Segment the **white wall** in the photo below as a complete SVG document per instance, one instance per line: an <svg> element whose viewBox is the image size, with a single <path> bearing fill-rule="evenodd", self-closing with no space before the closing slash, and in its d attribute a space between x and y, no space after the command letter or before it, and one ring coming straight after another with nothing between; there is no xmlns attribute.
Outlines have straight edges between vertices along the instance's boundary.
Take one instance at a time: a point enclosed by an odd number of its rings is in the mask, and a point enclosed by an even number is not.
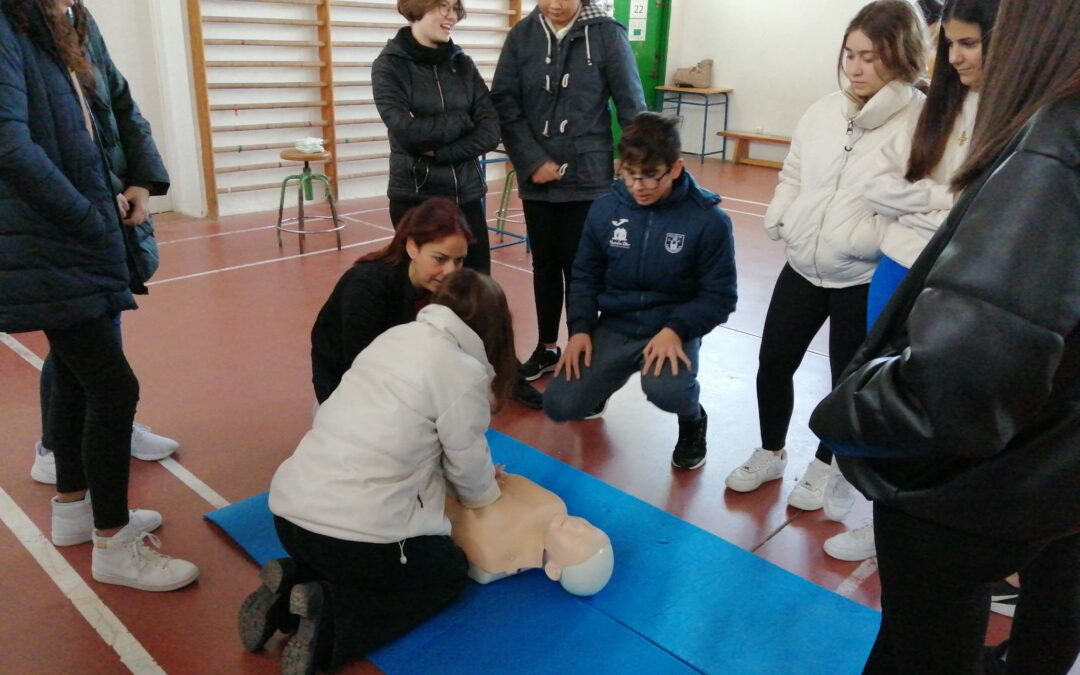
<svg viewBox="0 0 1080 675"><path fill-rule="evenodd" d="M97 20L114 62L128 80L134 97L153 129L154 137L172 179L172 184L168 197L152 199L153 211L176 210L192 215L203 215L205 211L191 84L190 69L182 0L86 0L85 4Z"/></svg>
<svg viewBox="0 0 1080 675"><path fill-rule="evenodd" d="M714 59L713 85L719 87L732 87L728 129L753 132L760 129L767 134L790 136L803 112L818 98L837 89L836 64L844 29L867 0L674 0L668 55L668 83L676 68L695 65L700 59ZM684 108L684 147L697 151L700 144L700 110ZM715 135L722 122L722 110L712 108L709 114L708 150L720 149L720 140ZM754 156L769 159L782 159L787 149L759 144L752 148Z"/></svg>

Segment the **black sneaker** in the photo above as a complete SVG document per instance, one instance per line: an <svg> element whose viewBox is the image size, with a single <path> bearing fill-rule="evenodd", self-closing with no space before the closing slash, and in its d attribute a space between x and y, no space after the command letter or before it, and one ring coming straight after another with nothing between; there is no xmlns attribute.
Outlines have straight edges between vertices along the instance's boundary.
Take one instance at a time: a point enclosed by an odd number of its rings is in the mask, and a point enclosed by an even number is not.
<svg viewBox="0 0 1080 675"><path fill-rule="evenodd" d="M270 561L260 571L261 586L246 598L239 611L239 629L241 641L245 651L254 652L261 650L276 631L293 632L299 620L289 612L289 597L297 575L295 561L289 558L283 558Z"/></svg>
<svg viewBox="0 0 1080 675"><path fill-rule="evenodd" d="M541 344L536 347L533 353L527 361L519 367L519 372L526 381L534 381L546 373L554 371L561 355L561 349L557 347L553 350L550 350Z"/></svg>
<svg viewBox="0 0 1080 675"><path fill-rule="evenodd" d="M1010 617L1014 616L1016 607L1019 597L1019 589L1013 586L1007 580L1001 580L992 584L991 591L991 611L998 614Z"/></svg>
<svg viewBox="0 0 1080 675"><path fill-rule="evenodd" d="M332 638L329 619L329 599L323 584L318 582L310 582L295 585L290 594L290 611L300 618L299 626L283 651L281 661L283 675L313 675L317 668L324 668L328 665L330 652L329 648Z"/></svg>
<svg viewBox="0 0 1080 675"><path fill-rule="evenodd" d="M511 394L511 398L526 407L533 409L543 409L543 394L519 375L514 384Z"/></svg>
<svg viewBox="0 0 1080 675"><path fill-rule="evenodd" d="M702 406L701 411L701 417L695 421L679 421L679 437L672 456L672 464L677 468L688 470L698 469L706 462L706 444L707 416Z"/></svg>

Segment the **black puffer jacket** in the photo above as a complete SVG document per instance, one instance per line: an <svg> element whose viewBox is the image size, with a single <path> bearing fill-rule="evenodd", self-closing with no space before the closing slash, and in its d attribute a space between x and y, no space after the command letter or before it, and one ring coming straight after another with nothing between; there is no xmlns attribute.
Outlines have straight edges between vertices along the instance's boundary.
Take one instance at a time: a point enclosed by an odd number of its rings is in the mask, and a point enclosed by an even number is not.
<svg viewBox="0 0 1080 675"><path fill-rule="evenodd" d="M486 84L471 59L452 42L434 49L425 48L417 44L408 27L404 27L387 44L372 66L373 93L377 109L388 129L391 149L388 198L420 202L431 196L449 197L461 205L482 198L488 190L479 157L495 148L499 141L498 118Z"/></svg>
<svg viewBox="0 0 1080 675"><path fill-rule="evenodd" d="M844 475L869 498L914 516L960 530L1015 541L1044 541L1080 531L1080 97L1078 93L1037 113L993 168L969 188L906 278L838 386L814 411L810 427L837 453Z"/></svg>
<svg viewBox="0 0 1080 675"><path fill-rule="evenodd" d="M0 331L15 332L64 327L136 307L128 287L129 275L119 217L102 150L88 133L78 95L68 72L56 55L44 16L35 8L27 35L15 31L6 14L0 11Z"/></svg>

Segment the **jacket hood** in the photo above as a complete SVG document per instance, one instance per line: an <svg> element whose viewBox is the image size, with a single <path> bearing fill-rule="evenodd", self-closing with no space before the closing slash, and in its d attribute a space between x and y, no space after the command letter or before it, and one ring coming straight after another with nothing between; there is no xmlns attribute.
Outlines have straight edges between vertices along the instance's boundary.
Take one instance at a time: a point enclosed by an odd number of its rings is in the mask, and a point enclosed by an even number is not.
<svg viewBox="0 0 1080 675"><path fill-rule="evenodd" d="M844 114L845 118L853 121L856 126L864 130L876 129L885 123L894 115L905 108L919 93L911 84L897 80L888 83L871 98L860 110L856 103L847 96L843 96Z"/></svg>
<svg viewBox="0 0 1080 675"><path fill-rule="evenodd" d="M643 209L648 208L662 208L689 199L706 209L719 204L722 200L718 194L702 187L698 184L691 173L684 167L682 174L674 183L672 191L667 197L647 207L640 206L630 193L624 182L617 177L613 183L613 190L620 201L631 208Z"/></svg>
<svg viewBox="0 0 1080 675"><path fill-rule="evenodd" d="M384 54L423 63L443 63L451 60L464 53L461 47L455 44L452 39L436 48L427 48L418 44L412 35L410 26L403 26L392 39L388 41Z"/></svg>
<svg viewBox="0 0 1080 675"><path fill-rule="evenodd" d="M481 363L485 368L489 378L493 379L495 375L494 370L488 360L485 347L479 336L452 310L446 306L435 304L429 304L419 311L416 320L438 329L459 345L461 349Z"/></svg>
<svg viewBox="0 0 1080 675"><path fill-rule="evenodd" d="M616 21L597 4L583 0L581 8L570 34L587 24L592 24L608 22L614 22ZM528 19L537 21L546 29L547 25L544 21L539 6L535 6Z"/></svg>

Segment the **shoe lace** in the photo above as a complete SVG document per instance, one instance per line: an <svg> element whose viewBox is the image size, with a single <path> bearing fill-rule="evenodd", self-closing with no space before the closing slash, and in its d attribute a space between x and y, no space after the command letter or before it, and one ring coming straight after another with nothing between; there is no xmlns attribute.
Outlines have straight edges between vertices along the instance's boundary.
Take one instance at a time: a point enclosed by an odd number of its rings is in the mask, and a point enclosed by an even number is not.
<svg viewBox="0 0 1080 675"><path fill-rule="evenodd" d="M160 549L162 545L160 539L150 532L143 532L137 538L132 541L132 550L138 560L137 564L140 569L150 565L156 565L164 568L168 563L171 557L161 553L155 549Z"/></svg>

